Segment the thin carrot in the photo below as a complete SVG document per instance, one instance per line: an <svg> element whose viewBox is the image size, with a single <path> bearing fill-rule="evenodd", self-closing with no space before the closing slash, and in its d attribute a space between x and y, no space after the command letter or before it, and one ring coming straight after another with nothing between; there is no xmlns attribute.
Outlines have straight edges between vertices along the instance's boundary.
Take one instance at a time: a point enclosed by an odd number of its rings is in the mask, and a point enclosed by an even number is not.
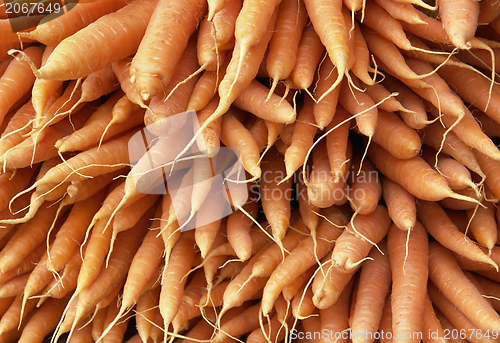
<svg viewBox="0 0 500 343"><path fill-rule="evenodd" d="M468 238L460 232L457 228L451 221L442 208L438 204L433 202L421 201L417 206L417 214L419 219L431 235L449 249L472 260L486 263L498 268L495 262L488 256Z"/></svg>
<svg viewBox="0 0 500 343"><path fill-rule="evenodd" d="M317 100L320 101L328 94L339 85L347 71L349 53L348 42L348 33L342 13L342 1L327 1L315 2L308 0L305 1L307 11L313 25L328 53L330 59L337 68L337 79L323 95Z"/></svg>
<svg viewBox="0 0 500 343"><path fill-rule="evenodd" d="M316 263L315 255L319 259L323 258L335 243L331 242L341 234L341 230L333 225L344 225L348 222L339 209L335 208L333 212L327 216L328 220L323 220L317 228L317 242L315 251L312 237L305 238L276 269L271 276L266 284L262 298L262 311L265 316L271 311L272 305L282 289L292 283L295 277L303 273Z"/></svg>
<svg viewBox="0 0 500 343"><path fill-rule="evenodd" d="M397 1L389 0L376 0L375 2L380 6L384 8L393 18L404 21L410 24L422 24L424 23L420 18L417 11L413 5L409 3L398 3Z"/></svg>
<svg viewBox="0 0 500 343"><path fill-rule="evenodd" d="M429 277L436 286L457 308L461 312L475 325L484 330L497 330L500 322L500 318L488 302L481 295L475 286L467 278L457 264L450 252L437 242L431 242L429 245ZM451 287L449 283L444 282L443 275L454 278L456 282L463 285L458 289Z"/></svg>
<svg viewBox="0 0 500 343"><path fill-rule="evenodd" d="M297 54L297 59L293 70L291 76L293 83L299 87L299 89L308 89L313 82L315 71L320 61L325 49L321 42L321 41L312 24L309 24L303 31Z"/></svg>
<svg viewBox="0 0 500 343"><path fill-rule="evenodd" d="M319 313L321 320L321 332L328 332L328 338L331 340L335 339L338 343L347 342L346 335L342 336L342 335L349 327L348 318L349 320L349 304L351 295L353 288L354 282L352 279L346 286L339 297L339 299L331 306L325 309L320 309Z"/></svg>
<svg viewBox="0 0 500 343"><path fill-rule="evenodd" d="M236 20L242 6L242 0L237 0L235 1L229 1L226 6L219 11L211 18L212 9L209 2L209 10L208 19L212 21L213 25L213 34L217 45L217 49L220 50L229 46L234 45L234 32Z"/></svg>
<svg viewBox="0 0 500 343"><path fill-rule="evenodd" d="M402 187L400 185L385 177L382 177L382 194L387 207L389 216L397 227L403 230L410 230L414 227L416 220L416 210L415 197L409 193Z"/></svg>

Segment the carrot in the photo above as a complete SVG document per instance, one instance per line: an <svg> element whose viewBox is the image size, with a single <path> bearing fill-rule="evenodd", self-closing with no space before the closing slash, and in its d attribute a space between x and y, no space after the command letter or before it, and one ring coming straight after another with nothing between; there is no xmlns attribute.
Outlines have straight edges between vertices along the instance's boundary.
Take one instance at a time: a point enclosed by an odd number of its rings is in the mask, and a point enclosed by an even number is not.
<svg viewBox="0 0 500 343"><path fill-rule="evenodd" d="M77 342L84 343L90 343L94 342L92 336L92 326L90 325L86 325L82 324L78 326L77 327L74 334L73 333L72 340L68 343L73 343Z"/></svg>
<svg viewBox="0 0 500 343"><path fill-rule="evenodd" d="M375 2L381 7L385 9L393 18L404 21L410 24L421 24L425 23L420 18L418 14L418 10L414 8L412 4L408 3L398 3L397 1L389 0L376 0Z"/></svg>
<svg viewBox="0 0 500 343"><path fill-rule="evenodd" d="M215 15L222 10L227 7L230 3L230 1L226 0L210 0L208 1L209 13L208 15L209 21L212 21Z"/></svg>
<svg viewBox="0 0 500 343"><path fill-rule="evenodd" d="M148 130L154 134L159 136L174 129L171 124L168 118L172 116L185 111L188 105L189 98L198 78L196 71L198 67L198 63L196 55L196 34L189 41L171 77L171 81L152 98L145 116L145 124Z"/></svg>
<svg viewBox="0 0 500 343"><path fill-rule="evenodd" d="M171 256L163 274L163 280L159 303L159 307L163 318L164 327L167 328L174 318L181 303L181 298L184 291L184 286L187 280L186 275L190 268L195 255L193 232L189 231L182 234L179 240L172 250Z"/></svg>
<svg viewBox="0 0 500 343"><path fill-rule="evenodd" d="M332 175L328 157L326 143L322 140L313 151L313 166L309 181L305 183L307 187L307 194L312 204L320 208L326 208L335 204L340 205L347 201L347 194L346 189L347 185L342 178L337 183Z"/></svg>
<svg viewBox="0 0 500 343"><path fill-rule="evenodd" d="M416 220L416 209L415 198L402 187L400 185L385 177L382 177L382 194L387 207L389 216L396 226L402 230L410 230L414 227Z"/></svg>
<svg viewBox="0 0 500 343"><path fill-rule="evenodd" d="M312 99L306 98L304 101L304 105L298 116L296 124L293 133L291 145L290 145L285 154L286 179L291 178L293 174L305 161L306 154L312 145L317 128L313 124L314 120L313 111L313 103Z"/></svg>
<svg viewBox="0 0 500 343"><path fill-rule="evenodd" d="M356 117L356 123L360 132L364 135L370 138L372 138L377 126L378 110L373 101L368 95L356 89L351 90L345 80L340 87L339 100L340 104L351 114L353 115L364 112ZM353 78L353 82L356 83ZM357 85L359 87L359 81Z"/></svg>
<svg viewBox="0 0 500 343"><path fill-rule="evenodd" d="M301 35L307 23L308 19L305 7L303 3L295 0L283 0L280 6L275 28L275 32L269 44L269 51L266 60L266 70L273 81L268 98L269 99L274 91L279 81L287 78L291 73L294 68L298 52Z"/></svg>
<svg viewBox="0 0 500 343"><path fill-rule="evenodd" d="M393 92L397 92L399 95L395 98L400 101L404 108L405 108L410 112L400 112L400 116L408 126L414 129L422 129L432 122L427 120L427 113L421 98L400 81L388 75L387 75L382 84L387 87L387 89Z"/></svg>
<svg viewBox="0 0 500 343"><path fill-rule="evenodd" d="M433 202L422 201L417 204L417 214L419 219L431 235L442 244L449 249L472 260L489 264L496 268L498 267L495 262L489 257L472 241L462 234L452 222L441 207L437 204Z"/></svg>
<svg viewBox="0 0 500 343"><path fill-rule="evenodd" d="M186 286L179 309L172 322L173 329L173 333L176 334L184 330L189 327L188 321L201 314L199 306L197 306L200 300L206 285L204 271L200 270L195 275L190 283Z"/></svg>
<svg viewBox="0 0 500 343"><path fill-rule="evenodd" d="M474 36L477 26L480 7L479 4L473 1L464 0L457 2L452 2L444 0L438 1L439 11L444 29L454 46L460 49L469 49L471 45L470 41Z"/></svg>
<svg viewBox="0 0 500 343"><path fill-rule="evenodd" d="M315 305L313 301L313 292L311 288L307 283L303 284L297 293L293 298L291 304L292 315L297 319L301 319L302 320L306 319L311 316L316 309Z"/></svg>
<svg viewBox="0 0 500 343"><path fill-rule="evenodd" d="M2 100L0 104L0 120L3 120L8 111L25 93L29 91L35 80L33 74L29 71L27 62L22 59L17 58L11 62L0 79L0 94L2 94ZM35 65L39 68L42 57L42 49L35 47L28 47L23 52L24 56L32 60Z"/></svg>
<svg viewBox="0 0 500 343"><path fill-rule="evenodd" d="M426 160L428 164L435 167L447 180L450 187L455 191L463 190L469 187L479 193L479 191L476 185L472 180L469 170L459 162L444 154L440 154L438 158L436 158L436 151L431 148L425 148L421 156Z"/></svg>
<svg viewBox="0 0 500 343"><path fill-rule="evenodd" d="M392 322L392 317L391 294L391 290L387 295L382 313L382 317L381 317L379 330L386 333L384 337L381 337L380 342L383 343L389 343L393 341L388 337L393 337Z"/></svg>
<svg viewBox="0 0 500 343"><path fill-rule="evenodd" d="M289 302L293 299L296 294L298 294L303 285L308 283L311 279L316 269L317 269L315 265L305 272L299 275L294 279L292 283L291 283L282 290L282 294L285 301Z"/></svg>
<svg viewBox="0 0 500 343"><path fill-rule="evenodd" d="M366 161L361 165L360 156L356 156L352 165L353 169L358 170L357 176L353 176L349 182L349 192L351 192L350 199L351 206L355 211L352 218L353 220L357 214L367 215L375 211L378 201L382 195L382 188L378 173L371 161Z"/></svg>
<svg viewBox="0 0 500 343"><path fill-rule="evenodd" d="M331 249L334 244L332 240L336 239L341 234L341 230L333 225L345 225L347 221L340 209L334 208L334 211L327 216L328 220L322 220L317 229L317 242L315 251L312 237L305 238L286 258L274 271L265 286L262 298L262 311L265 316L271 311L272 305L282 289L289 285L293 282L294 278L303 273L316 263L315 255L319 259L323 258Z"/></svg>
<svg viewBox="0 0 500 343"><path fill-rule="evenodd" d="M270 94L269 89L256 80L252 80L250 84L245 88L241 92L236 98L234 102L234 105L244 110L254 114L259 118L279 123L290 124L295 121L296 114L292 106L286 101L282 101L281 97L273 93L271 95L268 100L266 95Z"/></svg>
<svg viewBox="0 0 500 343"><path fill-rule="evenodd" d="M277 150L270 150L268 154L264 157L262 165L262 174L265 176L260 180L261 199L263 210L269 223L271 226L274 239L280 242L284 237L289 224L291 209L290 204L291 184L291 180L287 180L281 183L282 178L285 174L285 164L277 156Z"/></svg>
<svg viewBox="0 0 500 343"><path fill-rule="evenodd" d="M18 342L43 342L43 338L53 330L56 326L67 302L68 302L68 298L61 299L50 299L41 306L28 321Z"/></svg>
<svg viewBox="0 0 500 343"><path fill-rule="evenodd" d="M423 159L418 156L404 160L396 159L381 147L375 143L368 149L368 155L379 171L393 181L401 185L411 194L420 199L431 201L435 201L443 199L447 197L469 201L474 201L473 199L454 193L449 187L445 179L430 167Z"/></svg>
<svg viewBox="0 0 500 343"><path fill-rule="evenodd" d="M137 314L136 318L137 324L137 329L140 336L143 341L147 341L150 336L151 329L153 325L154 308L158 305L159 301L160 287L157 287L153 289L145 292L139 297L137 305Z"/></svg>
<svg viewBox="0 0 500 343"><path fill-rule="evenodd" d="M29 299L25 307L25 311L21 313L22 296L19 294L11 304L7 311L3 314L0 320L0 335L5 333L17 327L21 323L29 316L29 312L35 307L36 303L36 299Z"/></svg>
<svg viewBox="0 0 500 343"><path fill-rule="evenodd" d="M219 86L219 92L220 102L216 109L203 124L198 130L192 139L178 155L175 160L187 152L204 130L226 112L237 97L252 81L257 74L260 63L263 59L268 43L270 40L276 19L277 11L275 11L269 23L266 27L267 29L266 34L259 44L250 48L247 54L240 56L237 54L241 53L238 40L236 43L235 52L229 64L225 75ZM240 68L244 65L243 69Z"/></svg>
<svg viewBox="0 0 500 343"><path fill-rule="evenodd" d="M108 343L119 343L123 341L128 324L131 318L129 317L116 324L105 334L103 334L102 338L103 342ZM118 300L115 295L115 300L110 304L107 310L106 318L103 326L109 325L110 321L114 319L119 309L117 305Z"/></svg>
<svg viewBox="0 0 500 343"><path fill-rule="evenodd" d="M336 114L327 128L327 132L331 130L342 122L346 121L346 122L337 128L335 134L329 134L326 138L326 144L328 156L330 164L331 172L334 178L334 182L338 182L346 177L346 173L349 168L349 149L352 155L352 149L349 148L348 140L349 128L350 124L347 120L350 115L340 104L336 110Z"/></svg>
<svg viewBox="0 0 500 343"><path fill-rule="evenodd" d="M393 278L393 291L391 296L393 328L394 332L422 332L422 321L424 309L426 289L428 276L428 259L429 253L427 233L422 225L417 222L415 226L411 231L409 235L393 225L389 231L387 244ZM422 339L414 336L409 339L405 336L405 340L414 341ZM404 293L398 293L397 290L404 290ZM409 319L414 315L415 319Z"/></svg>
<svg viewBox="0 0 500 343"><path fill-rule="evenodd" d="M488 248L491 256L491 252L495 245L497 240L497 235L495 215L495 207L490 203L484 202L485 207L478 207L476 211L470 210L466 211L470 222L470 229L476 240L480 244Z"/></svg>
<svg viewBox="0 0 500 343"><path fill-rule="evenodd" d="M22 294L30 273L26 273L19 276L17 276L10 280L4 283L0 287L0 298L7 298L16 296Z"/></svg>
<svg viewBox="0 0 500 343"><path fill-rule="evenodd" d="M253 243L251 234L254 221L242 212L238 210L229 215L227 222L227 238L229 243L240 260L244 261L249 259L252 255ZM248 214L255 220L258 214L259 206L257 201L251 201L246 203L243 207Z"/></svg>
<svg viewBox="0 0 500 343"><path fill-rule="evenodd" d="M451 156L472 171L484 178L486 178L473 151L453 132L449 132L444 136L446 129L439 123L434 123L425 127L421 134L424 144L431 146L438 151L442 146L442 152L443 152ZM443 143L443 137L445 138Z"/></svg>
<svg viewBox="0 0 500 343"><path fill-rule="evenodd" d="M4 210L15 195L22 191L28 185L35 170L34 168L25 168L12 172L6 172L0 175L0 187L2 188L2 192L0 195L0 209Z"/></svg>
<svg viewBox="0 0 500 343"><path fill-rule="evenodd" d="M130 68L130 74L131 80L136 86L141 96L144 101L151 99L169 84L175 67L187 45L188 39L195 30L197 25L201 20L207 10L207 5L205 1L199 1L191 2L189 7L182 6L174 1L166 0L159 0L152 15L143 38L138 48L136 56L132 60ZM159 31L164 33L160 36L156 35Z"/></svg>
<svg viewBox="0 0 500 343"><path fill-rule="evenodd" d="M260 302L246 309L243 313L231 319L219 328L219 329L212 338L211 341L215 343L224 341L227 337L238 337L244 334L252 331L259 328L259 320Z"/></svg>
<svg viewBox="0 0 500 343"><path fill-rule="evenodd" d="M322 43L312 24L308 24L304 30L299 45L295 66L292 72L291 77L293 81L293 84L297 85L299 89L303 89L307 90L313 82L315 71L325 50L325 48Z"/></svg>
<svg viewBox="0 0 500 343"><path fill-rule="evenodd" d="M384 255L380 254L376 249L371 249L369 256L373 259L367 261L362 265L359 280L359 286L357 292L354 308L351 312L352 321L350 321L351 331L356 334L353 337L353 342L358 343L369 342L373 341L373 335L376 331L382 316L382 312L384 305L384 300L389 292L391 279L391 271L388 254L385 254L387 250L385 241L378 246L384 251Z"/></svg>
<svg viewBox="0 0 500 343"><path fill-rule="evenodd" d="M340 84L347 71L347 67L349 54L348 41L348 34L342 13L342 1L327 1L315 2L308 0L305 3L307 11L313 25L328 53L330 60L337 68L337 79L323 95L318 100L319 103L322 99Z"/></svg>
<svg viewBox="0 0 500 343"><path fill-rule="evenodd" d="M487 301L482 297L480 293L470 280L468 280L459 267L450 252L436 242L429 243L429 277L436 286L457 308L461 312L475 325L484 330L496 330L500 323L500 319L498 315ZM458 289L450 287L448 283L443 280L443 275L447 275L452 278L458 283L463 285ZM479 312L482 315L478 316Z"/></svg>
<svg viewBox="0 0 500 343"><path fill-rule="evenodd" d="M84 77L88 75L93 71L98 70L113 62L129 56L135 52L146 29L146 24L152 14L154 4L146 1L139 0L122 8L115 12L105 15L86 27L77 32L76 34L67 38L60 43L49 58L46 65L39 70L33 69L36 76L40 78L46 78L63 80L68 79L75 79ZM70 50L79 51L77 47L84 42L89 40L89 37L96 37L96 32L99 32L98 36L101 41L97 40L93 40L95 45L93 49L107 55L107 58L94 58L86 52L80 50L79 56L74 58L82 62L75 66L65 58L65 51ZM105 41L112 40L113 44L102 43ZM128 44L122 44L125 37L128 41ZM131 30L135 33L132 35L128 34ZM106 46L108 50L103 50L102 46Z"/></svg>
<svg viewBox="0 0 500 343"><path fill-rule="evenodd" d="M33 39L48 46L56 46L64 39L72 35L104 15L114 12L126 5L126 1L114 1L108 0L89 4L79 2L76 6L72 7L70 12L61 16L60 13L54 13L49 15L40 22L35 30L28 32L21 32L18 36Z"/></svg>
<svg viewBox="0 0 500 343"><path fill-rule="evenodd" d="M227 146L236 149L241 155L243 165L246 171L252 175L255 179L260 177L262 172L260 167L259 152L257 145L250 132L245 128L243 124L238 118L238 111L231 110L222 118L221 129L221 139L225 144Z"/></svg>
<svg viewBox="0 0 500 343"><path fill-rule="evenodd" d="M54 92L62 86L62 81L56 80L52 80L36 79L33 84L32 97L33 107L37 115L36 116L38 120L35 126L39 127L39 122L42 115L53 92ZM41 65L43 66L54 49L54 47L47 47L44 52L42 58Z"/></svg>
<svg viewBox="0 0 500 343"><path fill-rule="evenodd" d="M319 216L316 214L319 212L319 208L311 203L308 197L307 192L307 188L302 177L299 172L298 178L296 182L296 192L299 204L299 209L301 218L304 223L309 229L314 236L319 220Z"/></svg>
<svg viewBox="0 0 500 343"><path fill-rule="evenodd" d="M224 188L220 187L216 182L213 181L211 190L208 195L205 202L198 211L196 219L195 237L195 241L200 250L202 259L206 257L217 236L217 234L221 227L225 228L225 224L221 226L222 218L225 217L228 213L225 208L227 204L226 200L219 195L224 192Z"/></svg>
<svg viewBox="0 0 500 343"><path fill-rule="evenodd" d="M428 343L445 340L446 332L443 328L442 323L438 318L434 309L431 301L427 292L425 295L425 300L423 316L422 324L423 330L423 334L422 341Z"/></svg>
<svg viewBox="0 0 500 343"><path fill-rule="evenodd" d="M389 230L391 222L385 207L378 205L374 211L367 215L359 215L347 225L346 230L337 238L335 246L332 253L332 266L342 272L349 272L357 268L367 255L372 247L382 240Z"/></svg>
<svg viewBox="0 0 500 343"><path fill-rule="evenodd" d="M213 25L213 33L216 44L218 50L221 50L223 47L230 46L232 41L234 41L234 32L236 20L242 6L242 0L228 1L226 6L219 11L211 18L212 9L209 2L209 11L208 18L212 21Z"/></svg>
<svg viewBox="0 0 500 343"><path fill-rule="evenodd" d="M349 320L349 305L351 293L353 289L354 283L352 279L345 287L336 303L325 309L320 309L319 313L321 320L321 330L323 333L328 332L328 340L333 340L339 342L347 342L346 335L342 335L349 327L348 318Z"/></svg>
<svg viewBox="0 0 500 343"><path fill-rule="evenodd" d="M339 86L325 96L323 100L314 104L314 117L316 122L320 129L322 129L329 125L335 113L339 96L340 88ZM316 82L314 96L321 97L326 93L336 80L337 72L334 66L329 59L320 64L318 72L318 81Z"/></svg>

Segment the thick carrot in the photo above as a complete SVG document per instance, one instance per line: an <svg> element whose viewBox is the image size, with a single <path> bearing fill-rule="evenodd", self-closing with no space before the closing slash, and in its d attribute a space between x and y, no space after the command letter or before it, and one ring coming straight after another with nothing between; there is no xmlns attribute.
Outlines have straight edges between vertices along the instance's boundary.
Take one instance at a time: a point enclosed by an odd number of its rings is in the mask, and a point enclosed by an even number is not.
<svg viewBox="0 0 500 343"><path fill-rule="evenodd" d="M342 335L349 327L348 318L349 320L349 307L350 299L354 283L352 279L346 286L339 297L339 299L331 306L325 309L320 309L319 313L321 320L321 330L323 333L328 332L328 340L334 340L340 343L347 343L347 335Z"/></svg>
<svg viewBox="0 0 500 343"><path fill-rule="evenodd" d="M67 38L60 43L51 55L45 66L37 71L34 70L37 77L63 80L80 78L88 75L93 71L98 70L113 62L129 56L135 52L146 29L147 22L151 16L156 2L138 0L114 12L104 16L79 31L74 35ZM100 52L106 58L93 58L92 54L77 48L84 42L93 42L94 46L91 50ZM70 61L65 57L68 50L80 52ZM73 63L74 59L79 60L78 64ZM108 40L114 44L104 43ZM124 45L124 38L128 43ZM98 36L100 39L92 39ZM102 47L107 47L104 51Z"/></svg>
<svg viewBox="0 0 500 343"><path fill-rule="evenodd" d="M471 232L478 243L488 248L490 252L494 247L497 241L498 234L496 228L495 212L495 208L493 204L486 202L484 202L485 207L478 207L477 210L467 210L467 214L470 221L470 228Z"/></svg>
<svg viewBox="0 0 500 343"><path fill-rule="evenodd" d="M387 210L384 206L378 205L372 213L367 215L360 215L348 224L346 230L337 238L335 246L332 253L332 265L340 271L345 272L350 272L357 268L368 254L373 245L381 241L388 231L391 223Z"/></svg>
<svg viewBox="0 0 500 343"><path fill-rule="evenodd" d="M407 233L392 225L389 231L387 245L389 254L393 283L393 291L391 297L393 328L394 332L422 332L422 323L428 275L428 257L429 253L427 232L418 221L413 229L412 229L408 238ZM420 338L413 335L409 340L406 336L403 341L416 341ZM400 290L404 290L404 292L397 292ZM411 319L413 315L415 318Z"/></svg>
<svg viewBox="0 0 500 343"><path fill-rule="evenodd" d="M143 38L140 43L136 55L132 60L130 71L131 80L136 86L140 94L144 101L148 100L152 98L168 85L173 74L174 68L187 45L188 39L195 30L197 25L201 20L207 10L207 5L205 1L199 1L190 2L188 7L170 0L159 0L152 15ZM163 32L159 36L158 32Z"/></svg>
<svg viewBox="0 0 500 343"><path fill-rule="evenodd" d="M488 256L472 241L460 232L457 228L451 221L442 208L436 202L420 201L417 205L417 214L419 219L430 234L443 245L449 249L472 260L486 263L498 268L495 262Z"/></svg>
<svg viewBox="0 0 500 343"><path fill-rule="evenodd" d="M342 1L337 0L333 1L321 1L317 2L306 0L305 2L306 8L312 23L328 53L330 59L337 68L337 79L323 95L317 100L320 101L329 93L338 86L339 86L347 70L349 54L348 42L349 40L347 29L342 12Z"/></svg>
<svg viewBox="0 0 500 343"><path fill-rule="evenodd" d="M461 312L475 325L482 330L497 330L500 325L500 317L483 297L471 281L467 279L449 251L437 242L431 242L429 245L429 277L436 286L457 308ZM450 278L456 281L452 284L448 282ZM462 285L457 288L457 284Z"/></svg>
<svg viewBox="0 0 500 343"><path fill-rule="evenodd" d="M240 260L244 261L249 259L252 255L253 243L251 234L254 223L252 219L239 210L229 215L227 222L227 238L229 243ZM252 201L246 203L243 207L246 212L255 220L257 218L259 207L257 201L250 200Z"/></svg>
<svg viewBox="0 0 500 343"><path fill-rule="evenodd" d="M368 215L374 211L377 207L378 202L382 195L382 190L379 173L371 161L366 161L362 164L360 156L355 156L352 166L352 169L357 170L357 175L352 177L348 182L350 195L349 194L349 199L351 206L355 211L353 218L358 214L364 215Z"/></svg>
<svg viewBox="0 0 500 343"><path fill-rule="evenodd" d="M416 210L415 197L409 193L402 187L400 185L385 177L382 177L382 194L388 210L389 216L396 226L402 230L410 230L414 227L416 220Z"/></svg>
<svg viewBox="0 0 500 343"><path fill-rule="evenodd" d="M59 12L49 15L40 22L35 30L28 32L21 32L19 36L35 40L48 46L56 46L64 39L70 36L88 25L104 15L114 12L126 5L126 1L121 0L117 1L107 0L89 4L80 2L67 13L61 16Z"/></svg>
<svg viewBox="0 0 500 343"><path fill-rule="evenodd" d="M462 0L454 2L443 0L438 0L439 12L444 30L445 30L454 46L460 49L470 49L470 40L474 37L478 22L479 11L480 9L479 3L469 0Z"/></svg>

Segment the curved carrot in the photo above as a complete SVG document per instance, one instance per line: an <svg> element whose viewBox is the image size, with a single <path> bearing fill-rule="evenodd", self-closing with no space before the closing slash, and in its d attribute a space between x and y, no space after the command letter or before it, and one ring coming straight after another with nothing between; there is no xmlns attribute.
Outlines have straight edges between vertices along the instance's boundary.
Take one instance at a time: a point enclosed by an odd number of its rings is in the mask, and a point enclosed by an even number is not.
<svg viewBox="0 0 500 343"><path fill-rule="evenodd" d="M382 177L382 194L388 210L389 216L397 227L403 230L410 230L414 227L416 220L416 210L415 197L409 193L402 187L400 185L385 177Z"/></svg>

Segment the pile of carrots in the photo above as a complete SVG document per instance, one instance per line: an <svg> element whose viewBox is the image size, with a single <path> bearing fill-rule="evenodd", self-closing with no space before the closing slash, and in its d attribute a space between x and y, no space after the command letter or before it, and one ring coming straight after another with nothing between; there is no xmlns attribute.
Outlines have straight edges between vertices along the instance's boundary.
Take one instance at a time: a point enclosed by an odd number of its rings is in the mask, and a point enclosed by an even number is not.
<svg viewBox="0 0 500 343"><path fill-rule="evenodd" d="M500 190L500 89L495 68L500 60L500 4L499 0L277 0L96 0L62 1L65 14L46 13L53 1L43 1L45 13L33 17L11 12L28 0L0 1L0 342L183 342L393 342L495 342L500 338L500 237L498 233ZM228 147L236 151L247 181L223 180L240 191L223 195L212 168ZM161 192L146 190L164 185L165 178L179 185ZM21 32L13 32L15 21L33 23ZM187 122L193 115L200 126Z"/></svg>

